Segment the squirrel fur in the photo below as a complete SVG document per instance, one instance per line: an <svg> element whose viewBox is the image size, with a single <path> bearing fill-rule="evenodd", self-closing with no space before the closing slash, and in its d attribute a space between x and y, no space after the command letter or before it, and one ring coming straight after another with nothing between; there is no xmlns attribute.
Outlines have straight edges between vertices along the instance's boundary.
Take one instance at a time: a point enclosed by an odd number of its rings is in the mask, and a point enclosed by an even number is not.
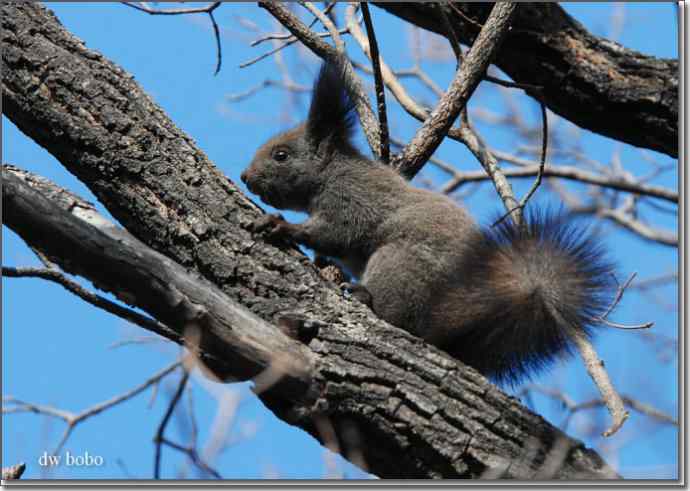
<svg viewBox="0 0 690 491"><path fill-rule="evenodd" d="M310 217L301 224L289 224L279 215L267 215L262 226L270 236L292 240L340 262L358 281L369 296L371 308L380 318L423 338L499 382L514 383L541 370L559 356L569 353L575 335L589 336L596 319L607 305L612 291L612 268L596 238L571 224L563 214L531 211L525 214L526 227L516 227L508 218L495 227L481 230L467 211L445 195L411 186L394 168L364 156L350 143L354 127L353 94L337 64L324 64L315 83L307 121L273 138L260 147L241 178L264 202L277 208L306 212Z"/></svg>

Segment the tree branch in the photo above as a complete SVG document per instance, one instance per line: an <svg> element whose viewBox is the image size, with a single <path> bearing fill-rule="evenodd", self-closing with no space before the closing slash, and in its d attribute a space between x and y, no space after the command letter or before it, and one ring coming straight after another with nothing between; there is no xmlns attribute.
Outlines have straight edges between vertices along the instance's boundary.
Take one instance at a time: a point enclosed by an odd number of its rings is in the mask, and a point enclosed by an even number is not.
<svg viewBox="0 0 690 491"><path fill-rule="evenodd" d="M615 42L592 35L555 3L530 3L522 5L513 19L511 32L492 62L516 82L524 85L528 94L542 96L544 102L551 111L583 128L626 143L659 151L674 157L678 157L678 60L656 58L626 48ZM447 4L451 7L447 12L456 35L465 45L471 45L488 17L492 3L465 2ZM374 2L377 6L413 24L443 36L448 36L438 10L431 3L389 2ZM528 86L538 86L537 91Z"/></svg>
<svg viewBox="0 0 690 491"><path fill-rule="evenodd" d="M507 396L478 373L420 339L384 323L362 304L343 298L337 287L323 279L305 256L292 248L279 249L254 237L248 230L261 211L215 168L187 135L181 132L125 72L75 39L41 5L4 3L2 8L3 46L2 55L3 111L20 129L43 146L94 192L118 221L143 241L178 263L186 273L197 272L223 291L222 303L209 282L193 283L195 304L209 313L238 302L272 323L285 312L298 311L323 325L305 348L313 363L308 391L264 391L259 396L277 416L324 441L314 421L330 421L343 454L349 456L352 427L367 440L357 447L370 472L384 478L477 477L500 470L502 477L528 479L538 474L556 441L566 441L567 450L553 473L558 478L617 478L615 472L595 454ZM239 371L236 340L227 339L241 328L231 323L225 326L217 348L229 372ZM108 274L99 276L99 285L115 281L121 273L123 249L110 251L108 242ZM129 276L124 285L161 292L170 283L167 277L152 285L149 279L159 277L159 264L152 264L142 286ZM276 328L259 326L256 351L274 347L282 337ZM164 312L156 318L175 329L182 315L170 320ZM531 457L525 455L526 442L533 442ZM70 258L75 254L74 246L61 251Z"/></svg>
<svg viewBox="0 0 690 491"><path fill-rule="evenodd" d="M94 405L84 410L77 414L52 407L22 401L11 396L3 397L3 414L26 412L32 412L49 416L63 420L67 425L60 440L52 454L55 455L59 453L77 425L94 416L138 395L149 387L158 384L160 380L176 369L181 365L181 361L177 361L172 364L159 371L140 384L128 390L121 394L110 399Z"/></svg>
<svg viewBox="0 0 690 491"><path fill-rule="evenodd" d="M637 195L654 197L674 203L678 203L678 193L668 188L643 184L636 181L623 180L614 176L608 176L591 173L572 166L548 164L543 169L543 177L557 177L595 185L616 190L629 192ZM442 188L442 192L450 193L456 190L462 185L467 183L485 180L489 178L483 171L464 172L451 169L454 176ZM527 160L520 160L527 166L519 168L503 170L504 175L508 177L525 178L537 175L539 171L539 165ZM493 152L500 160L511 161L513 156L500 152Z"/></svg>
<svg viewBox="0 0 690 491"><path fill-rule="evenodd" d="M207 281L191 275L171 260L152 250L124 231L111 227L93 226L107 221L100 216L91 223L58 207L15 175L10 169L3 166L3 210L5 223L29 244L38 249L66 271L83 276L127 303L135 305L170 327L174 333L167 329L154 331L176 342L190 342L190 330L194 325L200 331L199 347L205 355L201 360L222 379L229 374L236 378L252 378L273 365L277 356L291 360L281 365L284 371L281 383L287 383L286 391L294 395L296 388L309 386L310 356L303 346L282 335L278 330L239 306Z"/></svg>
<svg viewBox="0 0 690 491"><path fill-rule="evenodd" d="M183 338L174 331L154 319L144 316L133 310L121 306L116 303L83 288L77 283L71 280L59 271L46 268L17 268L2 266L2 277L27 278L41 278L59 284L72 293L89 303L110 313L118 316L125 320L169 339L173 339L177 342L181 342Z"/></svg>
<svg viewBox="0 0 690 491"><path fill-rule="evenodd" d="M495 4L488 20L469 51L446 92L439 102L434 110L399 156L397 165L402 174L410 177L415 175L427 161L445 137L449 129L467 102L484 75L493 55L497 52L503 38L508 29L511 17L518 4L507 2Z"/></svg>

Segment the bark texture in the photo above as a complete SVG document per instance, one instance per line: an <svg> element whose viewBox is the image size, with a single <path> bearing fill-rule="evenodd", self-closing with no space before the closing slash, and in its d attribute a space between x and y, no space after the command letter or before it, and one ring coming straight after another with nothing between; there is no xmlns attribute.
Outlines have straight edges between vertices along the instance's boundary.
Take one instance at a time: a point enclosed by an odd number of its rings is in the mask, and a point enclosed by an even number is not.
<svg viewBox="0 0 690 491"><path fill-rule="evenodd" d="M516 82L542 86L541 95L548 108L584 129L633 145L659 151L674 157L678 157L678 60L653 57L628 49L617 43L592 35L556 3L521 3L512 21L512 29L506 37L494 63ZM445 7L457 37L465 44L471 45L491 11L492 3L465 2ZM443 22L434 3L418 3L374 2L377 6L424 29L446 36ZM535 95L533 90L527 89L528 94Z"/></svg>
<svg viewBox="0 0 690 491"><path fill-rule="evenodd" d="M313 359L310 389L291 394L267 392L261 398L279 417L302 428L374 474L386 478L461 478L486 476L528 479L539 477L598 479L618 477L596 453L563 433L510 398L471 369L402 330L386 325L358 302L343 299L336 286L323 280L305 255L291 248L277 248L251 235L247 228L262 212L214 167L191 139L178 129L128 74L67 32L50 12L35 3L2 4L3 51L2 58L3 113L86 184L120 222L141 241L189 270L194 270L221 289L225 295L270 322L284 312L299 312L326 324L308 345ZM335 441L324 428L334 427Z"/></svg>

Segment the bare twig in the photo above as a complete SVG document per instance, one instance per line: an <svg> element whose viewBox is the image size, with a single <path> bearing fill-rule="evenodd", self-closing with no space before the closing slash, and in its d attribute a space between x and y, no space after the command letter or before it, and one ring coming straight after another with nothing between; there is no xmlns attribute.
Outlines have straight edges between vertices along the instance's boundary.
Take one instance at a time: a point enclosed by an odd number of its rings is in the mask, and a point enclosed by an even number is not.
<svg viewBox="0 0 690 491"><path fill-rule="evenodd" d="M56 448L52 454L55 455L59 453L74 429L78 424L135 396L156 383L181 365L181 361L177 361L158 372L139 385L131 389L120 395L90 407L80 413L76 414L48 406L39 405L22 401L10 396L3 397L3 405L2 412L6 414L8 413L31 412L50 416L61 419L68 424Z"/></svg>
<svg viewBox="0 0 690 491"><path fill-rule="evenodd" d="M540 105L542 118L542 149L541 158L538 169L536 178L533 184L525 196L521 200L517 208L523 210L529 200L533 195L541 184L545 166L548 144L548 121L545 104L540 101ZM512 209L505 214L494 223L494 227L517 209ZM527 224L523 221L522 225L524 228Z"/></svg>
<svg viewBox="0 0 690 491"><path fill-rule="evenodd" d="M603 401L612 417L613 421L609 429L603 432L603 436L609 437L616 433L628 418L629 414L624 405L622 398L615 389L604 367L604 365L589 341L584 335L576 334L574 337L575 344L582 357L588 373L601 393Z"/></svg>
<svg viewBox="0 0 690 491"><path fill-rule="evenodd" d="M263 40L274 39L279 40L284 38L288 40L283 43L278 45L269 51L247 61L240 64L238 68L245 68L258 62L266 58L299 41L299 39L291 34L287 34L280 37L277 35L271 35L260 39ZM316 36L323 38L330 37L332 33L328 32L315 33ZM349 32L348 28L344 28L337 31L340 35L346 34Z"/></svg>
<svg viewBox="0 0 690 491"><path fill-rule="evenodd" d="M218 74L221 68L222 60L222 55L220 35L220 31L213 14L214 10L220 6L222 2L218 1L212 3L206 7L192 8L160 9L155 9L148 6L147 2L121 2L125 5L144 12L151 15L180 15L200 13L207 13L211 21L215 39L217 52L217 61L214 75Z"/></svg>
<svg viewBox="0 0 690 491"><path fill-rule="evenodd" d="M382 79L379 52L375 33L368 6L366 2L360 2L364 21L367 31L367 35L369 43L373 70L374 74L379 120L380 150L378 152L381 159L384 163L388 163L390 159L389 134L386 110L385 94L385 90Z"/></svg>
<svg viewBox="0 0 690 491"><path fill-rule="evenodd" d="M342 56L340 52L321 39L284 6L276 2L259 2L259 6L270 12L278 21L303 42L303 44L318 56L327 61L343 65L343 75L352 87L355 95L355 106L364 132L367 138L369 145L373 152L377 152L379 145L378 125L359 77L355 74L349 59Z"/></svg>
<svg viewBox="0 0 690 491"><path fill-rule="evenodd" d="M635 182L623 181L615 177L599 175L585 171L573 166L557 166L548 162L543 169L542 177L557 177L613 189L661 199L678 203L678 193L666 188L641 184ZM502 170L506 177L527 178L538 174L540 165L532 161L519 158L507 153L496 150L491 150L498 160L513 163L524 167L517 169ZM451 193L464 184L472 182L490 179L485 173L480 171L474 172L463 172L455 170L453 166L448 164L442 168L454 176L451 180L441 187L444 193Z"/></svg>
<svg viewBox="0 0 690 491"><path fill-rule="evenodd" d="M59 284L69 291L90 304L95 306L143 328L157 333L169 339L182 340L180 336L173 330L156 320L129 309L85 289L56 269L45 269L28 267L18 268L6 266L2 266L2 275L7 277L22 278L41 278Z"/></svg>
<svg viewBox="0 0 690 491"><path fill-rule="evenodd" d="M518 395L518 398L522 398L530 392L538 392L546 396L559 401L570 413L566 419L566 423L571 418L573 414L579 411L600 407L606 405L602 399L594 399L578 403L575 402L564 393L557 389L534 384L529 384L522 389ZM622 396L622 399L627 406L660 422L670 424L675 426L679 426L678 421L671 416L655 408L648 404L640 402L628 396Z"/></svg>
<svg viewBox="0 0 690 491"><path fill-rule="evenodd" d="M207 6L203 7L180 8L168 9L157 9L149 7L147 2L121 2L125 5L152 15L181 15L199 13L207 13L212 10L215 10L223 2L214 2Z"/></svg>
<svg viewBox="0 0 690 491"><path fill-rule="evenodd" d="M194 448L183 446L163 437L161 439L161 443L166 445L187 455L194 464L205 472L220 480L222 477L219 472L212 468L205 462L200 457Z"/></svg>
<svg viewBox="0 0 690 491"><path fill-rule="evenodd" d="M629 277L623 284L618 287L616 294L613 300L609 306L601 316L599 316L597 320L602 320L607 318L620 302L626 290L630 285L638 273L634 272Z"/></svg>
<svg viewBox="0 0 690 491"><path fill-rule="evenodd" d="M322 23L329 33L334 42L335 47L340 54L344 55L345 51L345 47L336 27L328 16L322 11L316 7L310 2L299 1L299 3L308 10Z"/></svg>
<svg viewBox="0 0 690 491"><path fill-rule="evenodd" d="M678 239L677 235L669 231L661 229L657 229L650 227L621 209L605 209L600 211L602 216L609 219L640 236L648 240L665 245L676 247L678 246Z"/></svg>
<svg viewBox="0 0 690 491"><path fill-rule="evenodd" d="M634 285L630 285L629 289L645 290L665 285L671 283L676 283L678 280L678 272L669 272L671 273L666 273L653 277L637 281Z"/></svg>
<svg viewBox="0 0 690 491"><path fill-rule="evenodd" d="M243 92L225 95L225 100L229 102L239 102L252 96L267 87L278 87L290 92L299 93L309 93L312 89L309 87L293 83L289 83L284 81L278 81L267 79L257 85Z"/></svg>
<svg viewBox="0 0 690 491"><path fill-rule="evenodd" d="M160 423L154 438L155 447L154 468L154 479L160 479L161 446L163 442L163 435L166 427L171 417L175 407L183 392L189 377L189 373L187 370L183 370L182 376L178 384L177 388Z"/></svg>
<svg viewBox="0 0 690 491"><path fill-rule="evenodd" d="M460 43L458 39L446 12L445 9L446 6L442 3L438 3L436 6L438 10L444 26L449 42L454 53L457 61L456 69L458 69L461 61L464 56Z"/></svg>
<svg viewBox="0 0 690 491"><path fill-rule="evenodd" d="M291 40L293 42L298 40L291 33L273 33L271 34L265 35L251 42L249 46L254 47L266 41L283 40ZM323 11L324 15L329 15L334 7L338 4L334 1L329 4ZM311 28L320 20L316 16L309 25L308 27ZM316 35L325 36L330 36L329 32L325 33L319 33ZM339 31L340 34L347 33L347 28ZM257 28L253 30L259 30Z"/></svg>
<svg viewBox="0 0 690 491"><path fill-rule="evenodd" d="M213 12L213 8L207 12L211 21L214 32L215 39L217 52L217 62L215 70L214 75L217 75L220 71L222 63L222 53L220 35L220 31L216 21Z"/></svg>

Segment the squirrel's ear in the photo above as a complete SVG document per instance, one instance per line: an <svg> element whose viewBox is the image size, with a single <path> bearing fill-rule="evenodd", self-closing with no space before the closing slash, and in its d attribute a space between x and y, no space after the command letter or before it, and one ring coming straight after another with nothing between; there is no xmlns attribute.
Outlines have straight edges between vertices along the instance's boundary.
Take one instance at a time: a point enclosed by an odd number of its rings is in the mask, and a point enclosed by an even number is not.
<svg viewBox="0 0 690 491"><path fill-rule="evenodd" d="M306 126L306 135L317 148L327 141L329 145L345 144L349 146L355 123L354 106L354 96L352 88L345 80L343 72L343 66L339 63L328 62L323 64L314 85L312 99Z"/></svg>

